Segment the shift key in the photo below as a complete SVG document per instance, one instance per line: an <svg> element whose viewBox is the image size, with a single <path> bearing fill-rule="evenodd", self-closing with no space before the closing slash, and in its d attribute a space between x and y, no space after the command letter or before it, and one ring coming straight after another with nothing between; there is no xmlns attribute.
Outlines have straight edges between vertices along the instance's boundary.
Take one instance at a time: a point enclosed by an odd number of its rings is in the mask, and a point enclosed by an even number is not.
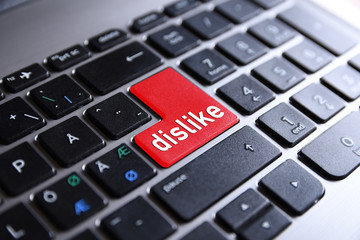
<svg viewBox="0 0 360 240"><path fill-rule="evenodd" d="M189 221L205 210L221 198L240 185L281 155L281 152L249 126L245 126L192 161L153 187L150 191L162 201L184 221Z"/></svg>

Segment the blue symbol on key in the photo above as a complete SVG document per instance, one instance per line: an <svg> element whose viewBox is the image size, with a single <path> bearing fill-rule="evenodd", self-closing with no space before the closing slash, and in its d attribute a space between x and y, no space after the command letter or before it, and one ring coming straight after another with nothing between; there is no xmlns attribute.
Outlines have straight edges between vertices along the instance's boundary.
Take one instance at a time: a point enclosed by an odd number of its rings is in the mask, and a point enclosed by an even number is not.
<svg viewBox="0 0 360 240"><path fill-rule="evenodd" d="M74 206L76 215L79 216L80 216L81 213L86 212L91 209L91 207L84 199L80 199L80 200L76 202Z"/></svg>
<svg viewBox="0 0 360 240"><path fill-rule="evenodd" d="M132 170L130 170L125 173L125 176L126 180L129 180L127 181L131 182L135 181L138 177L137 171L136 173L135 171L131 169Z"/></svg>

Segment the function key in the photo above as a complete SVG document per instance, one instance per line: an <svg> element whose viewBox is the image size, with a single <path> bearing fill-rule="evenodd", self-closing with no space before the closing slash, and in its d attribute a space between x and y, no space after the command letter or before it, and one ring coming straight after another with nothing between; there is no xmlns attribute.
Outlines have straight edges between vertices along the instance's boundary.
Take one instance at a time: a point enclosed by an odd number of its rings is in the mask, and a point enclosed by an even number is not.
<svg viewBox="0 0 360 240"><path fill-rule="evenodd" d="M183 21L183 24L191 30L202 38L205 39L211 39L230 29L232 25L230 22L215 12L211 12L205 11L198 14Z"/></svg>
<svg viewBox="0 0 360 240"><path fill-rule="evenodd" d="M105 207L106 201L99 196L78 174L73 173L56 182L38 193L33 197L35 202L39 207L60 229L66 230L73 227Z"/></svg>
<svg viewBox="0 0 360 240"><path fill-rule="evenodd" d="M84 123L77 117L73 117L38 135L38 140L43 147L59 162L59 164L65 167L69 167L87 156L100 149L104 146L104 141L97 135Z"/></svg>
<svg viewBox="0 0 360 240"><path fill-rule="evenodd" d="M30 91L30 95L35 102L51 117L55 119L58 119L73 111L82 106L90 102L91 98L90 94L81 87L74 81L66 75L63 75L34 89Z"/></svg>
<svg viewBox="0 0 360 240"><path fill-rule="evenodd" d="M176 226L163 217L163 216L141 197L137 197L119 209L102 220L101 224L108 233L115 239L129 240L136 239L144 239L151 240L164 239L176 230Z"/></svg>
<svg viewBox="0 0 360 240"><path fill-rule="evenodd" d="M272 48L274 48L279 46L288 41L297 35L297 33L292 29L282 22L276 19L270 19L259 23L249 28L249 33L250 33L262 41L267 45Z"/></svg>
<svg viewBox="0 0 360 240"><path fill-rule="evenodd" d="M47 71L42 67L39 64L35 63L22 69L7 76L2 79L3 81L4 86L11 92L15 93L20 91L48 77L49 75L48 71Z"/></svg>
<svg viewBox="0 0 360 240"><path fill-rule="evenodd" d="M217 49L222 52L237 63L241 65L245 65L265 54L267 52L268 48L263 44L248 34L237 34L220 42L216 45Z"/></svg>
<svg viewBox="0 0 360 240"><path fill-rule="evenodd" d="M186 59L182 62L182 66L197 77L203 82L207 84L212 84L218 81L222 78L226 76L235 71L235 65L227 59L213 50L206 49Z"/></svg>
<svg viewBox="0 0 360 240"><path fill-rule="evenodd" d="M168 56L175 57L199 45L199 39L194 35L184 28L180 26L173 25L166 28L149 36L148 39L149 43L160 49L162 51Z"/></svg>
<svg viewBox="0 0 360 240"><path fill-rule="evenodd" d="M285 1L286 0L251 0L254 2L258 4L262 7L266 9L268 9L274 7L279 4Z"/></svg>
<svg viewBox="0 0 360 240"><path fill-rule="evenodd" d="M164 12L168 15L172 17L175 17L184 13L191 10L201 4L197 1L199 0L180 0L166 7L165 6Z"/></svg>
<svg viewBox="0 0 360 240"><path fill-rule="evenodd" d="M259 7L251 2L246 0L230 0L218 5L216 8L217 11L223 15L228 18L233 22L237 24L243 23L244 22L256 16L262 12L263 10Z"/></svg>
<svg viewBox="0 0 360 240"><path fill-rule="evenodd" d="M329 63L334 59L333 55L323 49L319 46L308 40L306 40L292 48L288 50L284 53L284 56L297 65L301 68L308 72L313 73L317 71Z"/></svg>
<svg viewBox="0 0 360 240"><path fill-rule="evenodd" d="M322 83L329 87L343 98L348 101L352 101L356 99L360 96L360 73L354 69L346 65L338 67L323 77L321 79Z"/></svg>
<svg viewBox="0 0 360 240"><path fill-rule="evenodd" d="M61 71L70 67L90 57L90 52L85 48L79 45L75 45L73 46L48 57L45 61L49 66L49 67L55 71Z"/></svg>
<svg viewBox="0 0 360 240"><path fill-rule="evenodd" d="M161 24L166 21L167 17L162 13L154 11L135 19L132 26L132 30L138 33L140 33L144 32Z"/></svg>
<svg viewBox="0 0 360 240"><path fill-rule="evenodd" d="M30 211L26 206L21 203L17 205L6 211L0 215L0 239L5 240L9 240L42 239L44 240L49 239L49 240L54 238L54 234L44 227L34 215Z"/></svg>
<svg viewBox="0 0 360 240"><path fill-rule="evenodd" d="M9 144L19 139L44 126L46 121L38 115L24 100L19 97L13 99L0 105L0 142L3 144Z"/></svg>
<svg viewBox="0 0 360 240"><path fill-rule="evenodd" d="M204 222L204 223L197 227L181 239L182 240L193 240L197 239L216 240L226 240L227 238L221 233L212 225L208 222Z"/></svg>
<svg viewBox="0 0 360 240"><path fill-rule="evenodd" d="M314 123L304 115L298 111L294 108L284 103L280 103L280 104L270 110L259 117L256 122L258 126L266 131L276 139L280 142L284 144L289 147L293 147L302 140L316 130L316 127Z"/></svg>
<svg viewBox="0 0 360 240"><path fill-rule="evenodd" d="M110 30L102 33L89 39L88 41L88 45L93 49L96 51L103 51L112 47L120 43L125 41L128 38L126 33L118 29L112 29Z"/></svg>
<svg viewBox="0 0 360 240"><path fill-rule="evenodd" d="M325 87L321 85L314 83L292 96L290 100L294 105L307 114L315 120L323 123L327 121L342 109L345 107L345 103L342 99Z"/></svg>
<svg viewBox="0 0 360 240"><path fill-rule="evenodd" d="M55 170L27 143L22 143L16 147L0 155L0 182L2 186L6 193L12 196L17 195L34 186L55 174Z"/></svg>

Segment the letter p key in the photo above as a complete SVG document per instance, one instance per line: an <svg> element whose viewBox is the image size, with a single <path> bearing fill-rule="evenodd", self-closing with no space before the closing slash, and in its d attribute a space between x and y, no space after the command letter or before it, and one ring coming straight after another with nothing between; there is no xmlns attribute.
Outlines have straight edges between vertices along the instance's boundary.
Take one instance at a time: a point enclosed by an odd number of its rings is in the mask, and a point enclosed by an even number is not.
<svg viewBox="0 0 360 240"><path fill-rule="evenodd" d="M22 170L25 166L25 161L21 159L19 159L14 161L13 160L12 164L14 168L15 168L17 172L22 173Z"/></svg>

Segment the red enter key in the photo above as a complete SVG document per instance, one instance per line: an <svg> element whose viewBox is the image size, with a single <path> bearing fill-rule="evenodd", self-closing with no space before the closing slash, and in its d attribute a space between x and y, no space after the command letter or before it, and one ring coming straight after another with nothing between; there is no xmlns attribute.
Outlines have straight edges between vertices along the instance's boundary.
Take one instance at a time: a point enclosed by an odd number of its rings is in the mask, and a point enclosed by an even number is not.
<svg viewBox="0 0 360 240"><path fill-rule="evenodd" d="M160 116L162 120L139 134L135 136L135 142L141 148L160 165L163 167L169 167L187 155L217 136L238 122L238 117L193 84L181 75L171 68L168 68L131 87L130 91Z"/></svg>

